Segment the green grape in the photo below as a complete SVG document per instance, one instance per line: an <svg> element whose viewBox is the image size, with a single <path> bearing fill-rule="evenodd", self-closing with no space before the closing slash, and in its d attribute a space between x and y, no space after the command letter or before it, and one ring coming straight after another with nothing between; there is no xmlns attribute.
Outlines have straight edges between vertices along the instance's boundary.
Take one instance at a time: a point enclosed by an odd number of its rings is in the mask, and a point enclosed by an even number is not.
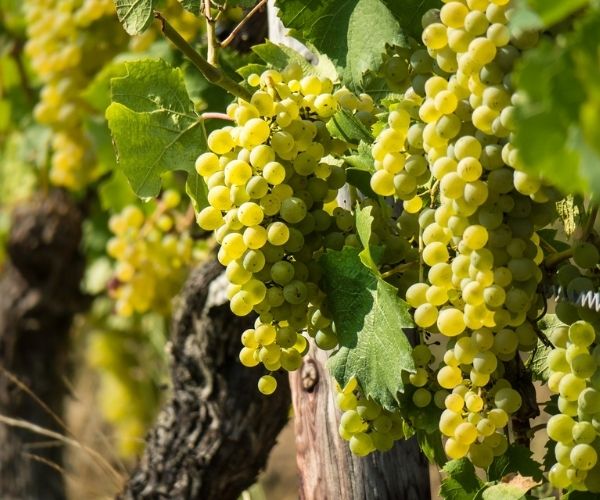
<svg viewBox="0 0 600 500"><path fill-rule="evenodd" d="M413 395L412 399L415 405L419 408L423 408L429 405L432 400L431 392L423 388L418 388Z"/></svg>
<svg viewBox="0 0 600 500"><path fill-rule="evenodd" d="M559 414L551 416L547 424L547 432L549 437L555 441L566 444L571 443L573 439L572 434L573 428L575 424L574 420L570 416Z"/></svg>
<svg viewBox="0 0 600 500"><path fill-rule="evenodd" d="M265 375L259 378L258 387L259 391L263 394L268 395L272 394L276 389L277 385L277 381L273 376L269 375Z"/></svg>
<svg viewBox="0 0 600 500"><path fill-rule="evenodd" d="M588 444L577 444L571 449L570 458L571 462L576 469L586 471L592 469L596 465L598 457L595 449Z"/></svg>
<svg viewBox="0 0 600 500"><path fill-rule="evenodd" d="M584 321L577 321L570 326L568 332L568 336L570 341L574 344L587 347L593 343L595 339L595 332L593 327L588 323Z"/></svg>
<svg viewBox="0 0 600 500"><path fill-rule="evenodd" d="M521 397L519 393L513 389L509 388L503 388L495 393L494 400L496 407L503 410L509 414L515 413L520 407L522 403Z"/></svg>

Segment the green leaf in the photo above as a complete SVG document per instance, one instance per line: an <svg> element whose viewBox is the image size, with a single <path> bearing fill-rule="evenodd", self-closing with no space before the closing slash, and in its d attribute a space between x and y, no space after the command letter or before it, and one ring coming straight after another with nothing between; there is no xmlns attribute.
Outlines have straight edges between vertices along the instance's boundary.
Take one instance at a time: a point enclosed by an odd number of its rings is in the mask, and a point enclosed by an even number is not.
<svg viewBox="0 0 600 500"><path fill-rule="evenodd" d="M514 485L501 483L489 487L484 490L482 496L483 500L519 500L524 498L525 494L529 489L525 489Z"/></svg>
<svg viewBox="0 0 600 500"><path fill-rule="evenodd" d="M532 459L533 454L531 450L520 445L509 445L507 450L503 455L496 457L488 469L488 479L491 481L499 480L506 475L510 473L518 473L523 476L530 477L537 481L542 480L543 476L539 463Z"/></svg>
<svg viewBox="0 0 600 500"><path fill-rule="evenodd" d="M539 320L537 324L540 329L548 336L550 332L554 329L558 327L565 326L565 324L554 314L546 314L543 318Z"/></svg>
<svg viewBox="0 0 600 500"><path fill-rule="evenodd" d="M362 264L358 249L346 248L341 251L330 251L323 255L320 261L323 267L323 283L332 317L335 322L340 348L329 360L328 367L340 385L345 386L352 377L356 378L366 396L370 397L387 409L396 409L399 403L398 394L405 390L401 371L414 372L415 368L411 353L412 349L403 329L414 327L408 305L399 297L396 289L378 277Z"/></svg>
<svg viewBox="0 0 600 500"><path fill-rule="evenodd" d="M378 195L373 191L370 185L371 174L364 170L356 168L347 168L346 170L347 182L361 191L365 195L373 199L377 199Z"/></svg>
<svg viewBox="0 0 600 500"><path fill-rule="evenodd" d="M552 349L552 348L539 341L530 358L527 360L526 365L531 372L533 380L547 382L550 375L550 371L547 358Z"/></svg>
<svg viewBox="0 0 600 500"><path fill-rule="evenodd" d="M517 126L514 142L519 150L523 169L543 177L562 189L564 193L600 194L600 147L598 140L600 125L600 68L597 63L597 48L600 44L600 10L588 9L574 21L574 28L560 37L560 41L549 38L525 54L515 76L515 82L525 98L517 108Z"/></svg>
<svg viewBox="0 0 600 500"><path fill-rule="evenodd" d="M113 102L105 112L117 151L119 164L130 181L135 193L141 197L155 196L159 193L161 184L161 173L172 170L184 170L190 173L194 172L194 164L198 155L207 149L205 132L202 122L195 113L184 83L182 72L178 69L172 69L162 61L147 60L127 64L128 76L112 79Z"/></svg>
<svg viewBox="0 0 600 500"><path fill-rule="evenodd" d="M279 45L267 40L265 43L252 47L252 51L258 55L262 60L270 66L276 69L281 70L291 63L298 64L302 69L303 75L314 75L325 78L329 78L333 81L337 80L337 74L334 66L329 59L315 50L318 60L318 64L314 65L307 61L305 57L292 48L283 45ZM259 73L263 70L255 70L253 72ZM247 72L246 70L238 70L238 74L241 71Z"/></svg>
<svg viewBox="0 0 600 500"><path fill-rule="evenodd" d="M562 498L564 500L598 500L598 494L596 493L576 491L572 491L565 494Z"/></svg>
<svg viewBox="0 0 600 500"><path fill-rule="evenodd" d="M550 26L566 18L573 13L589 4L589 0L570 0L567 2L563 0L527 0L528 7L536 13L543 26Z"/></svg>
<svg viewBox="0 0 600 500"><path fill-rule="evenodd" d="M118 18L125 30L130 35L135 35L144 31L151 24L153 17L153 12L155 0L115 0L116 9Z"/></svg>
<svg viewBox="0 0 600 500"><path fill-rule="evenodd" d="M440 495L447 500L471 500L475 494L481 487L481 482L477 476L473 464L466 458L448 461L442 469L446 476L441 482Z"/></svg>
<svg viewBox="0 0 600 500"><path fill-rule="evenodd" d="M352 154L348 156L344 157L344 160L353 167L355 168L364 170L372 174L376 171L374 164L374 160L372 156L371 150L371 146L367 143L361 142L358 146L357 150Z"/></svg>
<svg viewBox="0 0 600 500"><path fill-rule="evenodd" d="M113 212L119 212L128 205L134 203L137 199L125 175L119 170L115 170L110 177L101 183L98 189L100 203L103 210Z"/></svg>
<svg viewBox="0 0 600 500"><path fill-rule="evenodd" d="M447 463L447 460L442 441L441 433L436 428L433 432L428 432L419 428L416 432L416 437L420 448L424 454L431 463L435 463L441 466Z"/></svg>
<svg viewBox="0 0 600 500"><path fill-rule="evenodd" d="M559 252L570 248L569 244L564 242L557 238L557 229L543 229L536 232L539 233L538 234L543 241Z"/></svg>
<svg viewBox="0 0 600 500"><path fill-rule="evenodd" d="M179 1L183 8L192 13L196 15L200 13L201 0L179 0Z"/></svg>
<svg viewBox="0 0 600 500"><path fill-rule="evenodd" d="M192 202L195 212L197 213L209 205L207 197L208 193L208 188L204 180L198 173L194 171L189 173L186 183L186 192L189 196Z"/></svg>
<svg viewBox="0 0 600 500"><path fill-rule="evenodd" d="M371 269L377 276L379 273L377 263L383 255L384 249L379 246L374 246L370 245L370 241L372 232L372 226L374 219L371 214L372 210L371 206L361 209L357 206L355 211L356 225L356 229L360 240L363 246L363 250L359 254L360 259L364 265Z"/></svg>
<svg viewBox="0 0 600 500"><path fill-rule="evenodd" d="M346 168L347 182L351 185L357 188L365 195L373 199L378 199L378 195L374 193L370 185L370 180L373 172L375 172L374 161L372 157L370 146L362 141L356 151L352 154L344 157L344 162L351 167Z"/></svg>
<svg viewBox="0 0 600 500"><path fill-rule="evenodd" d="M443 5L441 0L404 0L400 2L396 0L383 0L383 2L393 14L399 22L402 29L409 35L417 39L421 39L422 28L421 19L424 13L433 8L439 8Z"/></svg>
<svg viewBox="0 0 600 500"><path fill-rule="evenodd" d="M363 142L369 144L373 142L373 137L369 131L361 121L356 116L346 109L342 109L333 115L327 123L327 128L332 136L350 143L358 143Z"/></svg>
<svg viewBox="0 0 600 500"><path fill-rule="evenodd" d="M113 62L103 67L101 71L97 73L92 81L82 93L81 96L85 101L97 111L102 112L111 104L111 79L127 75L127 68L125 62Z"/></svg>
<svg viewBox="0 0 600 500"><path fill-rule="evenodd" d="M543 464L542 464L545 471L549 471L550 468L556 463L555 450L556 446L556 442L548 438L544 447L545 450L544 455Z"/></svg>
<svg viewBox="0 0 600 500"><path fill-rule="evenodd" d="M407 44L397 19L382 0L277 0L276 4L280 11L280 16L285 26L291 29L296 37L313 44L318 51L327 55L339 69L344 82L352 88L361 87L364 73L370 70L375 71L381 64L386 44Z"/></svg>

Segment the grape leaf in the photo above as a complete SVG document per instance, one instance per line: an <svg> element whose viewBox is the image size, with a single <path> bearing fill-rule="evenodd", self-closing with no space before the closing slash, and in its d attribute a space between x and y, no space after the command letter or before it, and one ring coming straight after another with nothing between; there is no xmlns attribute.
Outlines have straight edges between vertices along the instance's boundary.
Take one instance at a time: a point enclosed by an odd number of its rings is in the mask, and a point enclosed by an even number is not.
<svg viewBox="0 0 600 500"><path fill-rule="evenodd" d="M117 16L126 31L129 35L135 35L144 31L151 24L153 17L153 11L156 0L115 0Z"/></svg>
<svg viewBox="0 0 600 500"><path fill-rule="evenodd" d="M485 489L482 494L483 500L519 500L523 499L526 493L530 488L526 488L512 484L500 483L491 486Z"/></svg>
<svg viewBox="0 0 600 500"><path fill-rule="evenodd" d="M208 188L202 177L194 171L189 173L186 182L186 191L192 202L196 214L209 205L207 197L208 193Z"/></svg>
<svg viewBox="0 0 600 500"><path fill-rule="evenodd" d="M280 17L286 27L292 29L292 34L301 40L313 44L318 51L327 55L338 68L345 83L352 88L361 88L364 73L370 70L375 71L381 64L386 44L406 44L406 39L397 19L382 0L277 0L276 4L280 11Z"/></svg>
<svg viewBox="0 0 600 500"><path fill-rule="evenodd" d="M547 358L552 349L552 348L539 341L529 360L525 363L532 375L532 379L538 381L547 382L550 375L550 371Z"/></svg>
<svg viewBox="0 0 600 500"><path fill-rule="evenodd" d="M126 62L114 62L106 65L97 73L91 82L81 94L81 97L95 110L99 112L104 112L111 102L111 80L114 78L127 75Z"/></svg>
<svg viewBox="0 0 600 500"><path fill-rule="evenodd" d="M515 76L516 85L523 91L525 99L517 108L517 128L514 141L519 150L523 168L547 179L567 193L583 193L600 195L600 147L598 140L600 125L600 99L600 70L598 66L596 48L600 43L600 13L595 9L588 9L585 15L575 22L573 31L561 38L561 44L547 39L525 55Z"/></svg>
<svg viewBox="0 0 600 500"><path fill-rule="evenodd" d="M319 54L317 50L313 48L313 53L315 53L318 60L317 64L313 65L301 54L292 48L283 45L279 45L267 40L265 43L252 47L252 51L262 59L266 63L272 67L280 70L292 63L298 64L302 69L303 75L315 75L324 78L328 78L334 81L338 78L335 67L329 58L322 54Z"/></svg>
<svg viewBox="0 0 600 500"><path fill-rule="evenodd" d="M416 432L416 436L420 448L424 454L431 463L435 463L441 466L448 462L447 460L442 441L441 433L437 428L439 421L439 417L435 424L435 429L429 432L419 428ZM421 412L425 411L421 408Z"/></svg>
<svg viewBox="0 0 600 500"><path fill-rule="evenodd" d="M349 111L344 108L333 115L326 124L328 130L332 136L350 143L358 143L363 142L369 144L373 142L373 137L365 125L354 115Z"/></svg>
<svg viewBox="0 0 600 500"><path fill-rule="evenodd" d="M482 485L476 474L473 464L466 458L456 460L452 460L446 463L442 470L446 476L441 482L440 495L447 500L471 500Z"/></svg>
<svg viewBox="0 0 600 500"><path fill-rule="evenodd" d="M571 0L567 2L563 0L528 0L524 2L517 3L517 14L522 10L528 8L534 13L539 23L538 25L526 26L533 28L548 27L564 19L573 13L589 4L589 0Z"/></svg>
<svg viewBox="0 0 600 500"><path fill-rule="evenodd" d="M578 491L570 491L563 496L561 500L598 500L598 495L597 493Z"/></svg>
<svg viewBox="0 0 600 500"><path fill-rule="evenodd" d="M371 174L364 170L357 168L346 168L347 183L359 189L363 194L373 199L377 199L378 195L373 191L370 185Z"/></svg>
<svg viewBox="0 0 600 500"><path fill-rule="evenodd" d="M509 446L507 450L503 455L496 457L488 469L488 478L492 481L499 480L506 475L510 473L518 473L527 477L531 477L537 481L542 480L543 476L539 463L532 459L532 451L524 446L514 444Z"/></svg>
<svg viewBox="0 0 600 500"><path fill-rule="evenodd" d="M126 177L120 170L115 170L109 178L105 180L99 185L98 192L102 210L117 212L136 201L136 197L132 190Z"/></svg>
<svg viewBox="0 0 600 500"><path fill-rule="evenodd" d="M382 256L384 251L383 247L370 245L370 241L372 232L372 226L374 219L371 214L372 210L371 206L361 209L357 206L355 213L357 233L364 249L360 252L359 256L363 264L372 270L377 276L379 272L376 262L378 262Z"/></svg>
<svg viewBox="0 0 600 500"><path fill-rule="evenodd" d="M411 354L412 348L402 328L414 327L408 305L399 298L396 289L378 277L361 263L358 249L345 247L342 251L329 251L320 258L323 269L323 281L329 308L332 314L340 344L339 350L332 355L328 363L329 370L341 386L345 386L352 377L356 378L366 396L370 397L387 409L397 408L399 403L398 394L404 390L402 371L415 372L415 366Z"/></svg>
<svg viewBox="0 0 600 500"><path fill-rule="evenodd" d="M136 194L141 197L155 196L159 193L161 184L161 174L170 170L183 170L194 174L194 164L198 155L207 150L205 129L202 122L195 113L184 83L182 72L178 69L173 69L161 60L146 60L127 64L127 76L112 79L112 104L108 107L106 114L117 152L119 164L128 178Z"/></svg>
<svg viewBox="0 0 600 500"><path fill-rule="evenodd" d="M556 463L555 450L556 446L556 442L548 438L544 447L545 450L544 455L543 464L542 464L545 471L549 471L550 468Z"/></svg>
<svg viewBox="0 0 600 500"><path fill-rule="evenodd" d="M420 40L422 29L421 19L424 13L433 8L439 8L443 5L441 0L403 0L401 3L396 0L383 0L383 2L390 10L399 22L403 30L409 35Z"/></svg>

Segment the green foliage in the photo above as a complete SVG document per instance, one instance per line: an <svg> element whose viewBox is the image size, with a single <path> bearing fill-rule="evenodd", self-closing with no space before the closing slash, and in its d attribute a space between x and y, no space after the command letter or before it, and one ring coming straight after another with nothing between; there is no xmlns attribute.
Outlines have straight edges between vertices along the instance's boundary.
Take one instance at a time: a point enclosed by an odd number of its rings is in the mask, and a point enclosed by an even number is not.
<svg viewBox="0 0 600 500"><path fill-rule="evenodd" d="M390 9L380 0L288 0L279 0L275 3L280 10L280 16L285 26L293 30L293 34L299 38L312 44L318 51L327 55L336 65L344 82L352 88L361 88L363 81L363 76L368 70L375 71L381 64L386 45L395 44L405 45L407 41L398 21Z"/></svg>
<svg viewBox="0 0 600 500"><path fill-rule="evenodd" d="M343 140L349 143L353 143L357 144L362 142L369 144L373 142L373 136L364 124L354 115L347 110L343 109L332 116L327 125L327 127L332 136Z"/></svg>
<svg viewBox="0 0 600 500"><path fill-rule="evenodd" d="M321 259L324 277L324 285L330 310L336 325L336 329L341 348L329 359L328 366L332 374L342 387L354 376L366 395L387 409L392 409L399 404L398 394L405 390L401 371L414 372L415 368L411 353L411 347L403 329L413 327L407 304L399 298L395 289L361 264L358 249L346 248L340 252L329 251Z"/></svg>
<svg viewBox="0 0 600 500"><path fill-rule="evenodd" d="M539 463L532 459L533 454L531 450L520 445L513 444L509 446L508 450L500 456L495 458L493 462L488 469L488 478L493 481L498 480L510 473L517 473L527 477L531 477L536 481L540 481L543 477Z"/></svg>
<svg viewBox="0 0 600 500"><path fill-rule="evenodd" d="M372 226L374 219L371 214L372 210L372 207L368 207L361 209L357 208L355 212L357 234L364 248L359 255L361 261L364 265L372 270L375 274L379 273L377 265L383 253L383 247L373 246L370 243L372 231Z"/></svg>
<svg viewBox="0 0 600 500"><path fill-rule="evenodd" d="M429 416L434 416L434 419L430 419L430 423L429 427L434 427L434 428L427 430L418 429L415 434L420 448L431 464L432 462L442 467L447 461L442 441L442 437L437 427L439 420L439 415L435 412L429 412ZM423 413L423 409L419 409L420 413Z"/></svg>
<svg viewBox="0 0 600 500"><path fill-rule="evenodd" d="M567 1L561 0L526 0L519 3L517 7L516 17L513 21L517 26L527 28L534 28L547 27L561 21L578 10L590 4L589 0L571 0Z"/></svg>
<svg viewBox="0 0 600 500"><path fill-rule="evenodd" d="M293 63L297 64L302 68L303 74L310 75L315 75L335 81L337 78L337 73L335 67L330 59L326 56L322 54L318 54L318 60L316 65L311 64L300 54L296 51L286 46L276 44L268 40L262 44L256 45L251 49L260 59L270 66L276 69L283 69L289 64ZM253 67L251 72L259 72L264 70L265 66ZM237 71L244 76L247 72L245 68L241 68Z"/></svg>
<svg viewBox="0 0 600 500"><path fill-rule="evenodd" d="M194 169L194 162L198 155L206 150L206 136L202 122L194 111L194 106L188 95L181 70L171 68L162 61L146 60L126 64L127 76L112 79L112 95L113 103L108 107L106 114L118 155L120 166L128 178L136 194L141 197L155 196L159 193L161 182L160 177L164 172L172 170L186 170L192 177L197 175ZM198 192L198 188L191 191Z"/></svg>
<svg viewBox="0 0 600 500"><path fill-rule="evenodd" d="M493 485L483 490L481 499L486 500L519 500L523 498L525 494L532 487L524 487L511 484L500 483L500 484Z"/></svg>
<svg viewBox="0 0 600 500"><path fill-rule="evenodd" d="M600 11L590 8L585 16L574 24L574 32L562 36L562 43L545 40L524 56L517 78L517 83L527 97L524 103L518 107L518 127L515 139L524 167L551 180L566 192L586 192L600 194L600 150L598 138L600 101L598 97L600 77L600 69L597 64L596 48L600 43Z"/></svg>
<svg viewBox="0 0 600 500"><path fill-rule="evenodd" d="M136 199L136 195L132 191L126 176L121 170L115 170L108 179L105 180L99 185L98 190L101 206L105 210L110 210L115 212L119 212L128 205L133 203Z"/></svg>
<svg viewBox="0 0 600 500"><path fill-rule="evenodd" d="M115 0L117 15L119 20L128 34L135 35L145 31L151 23L153 18L153 11L156 0Z"/></svg>
<svg viewBox="0 0 600 500"><path fill-rule="evenodd" d="M405 33L419 40L422 31L421 18L425 12L433 8L440 8L443 4L441 0L403 0L401 3L396 0L383 0L383 2L390 10L396 18Z"/></svg>
<svg viewBox="0 0 600 500"><path fill-rule="evenodd" d="M441 496L447 500L472 500L474 496L481 488L482 484L475 472L473 464L466 458L449 461L442 469L446 476L442 481L440 491Z"/></svg>

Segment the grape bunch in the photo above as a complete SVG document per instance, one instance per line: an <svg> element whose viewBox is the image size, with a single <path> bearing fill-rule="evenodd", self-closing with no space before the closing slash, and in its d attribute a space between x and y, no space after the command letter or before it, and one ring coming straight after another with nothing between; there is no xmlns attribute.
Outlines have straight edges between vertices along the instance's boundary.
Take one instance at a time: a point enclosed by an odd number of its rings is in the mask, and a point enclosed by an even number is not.
<svg viewBox="0 0 600 500"><path fill-rule="evenodd" d="M193 219L186 218L178 209L181 204L181 197L177 191L169 190L164 192L160 200L151 213L147 214L138 206L130 205L126 207L118 214L112 216L109 221L109 227L114 236L107 242L107 254L116 260L113 278L109 285L109 294L115 301L115 310L118 315L127 317L135 313L142 313L151 310L167 315L170 311L171 300L178 292L193 264L204 258L204 254L199 244L195 243L188 230Z"/></svg>
<svg viewBox="0 0 600 500"><path fill-rule="evenodd" d="M167 372L164 346L166 342L166 320L158 314L151 314L126 318L112 314L112 303L103 296L95 301L85 321L87 345L86 356L88 362L98 375L99 383L98 399L101 414L113 428L118 454L125 458L135 458L142 450L144 435L156 416L165 393L162 389Z"/></svg>
<svg viewBox="0 0 600 500"><path fill-rule="evenodd" d="M373 401L363 396L356 380L353 377L343 389L336 383L336 403L339 409L343 412L340 420L339 431L340 436L349 443L349 447L352 453L358 456L365 456L377 450L383 452L388 451L392 448L395 441L404 439L403 420L398 412L389 412Z"/></svg>
<svg viewBox="0 0 600 500"><path fill-rule="evenodd" d="M508 32L512 1L468 1L446 1L441 10L431 10L423 16L423 48L409 58L410 87L405 90L403 99L391 106L386 126L378 134L372 149L376 170L370 182L375 193L403 200L404 213L415 215L418 223L415 239L421 248L424 276L406 288L406 300L413 310L415 324L429 334L439 334L446 351L437 370L436 381L442 391L453 391L446 396L439 430L448 438L444 446L449 457L458 459L468 454L476 465L485 467L507 448L503 433L511 415L521 407L521 397L504 376L504 365L524 351L532 351L537 344L536 319L544 301L536 291L543 275L539 267L544 257L537 231L555 218L556 190L520 170L518 152L510 142L515 105L519 98L512 87L511 70L520 53L536 43L538 35L534 32ZM411 377L420 390L428 383L419 367ZM413 403L427 405L432 398L421 390ZM444 393L438 390L433 398L439 403Z"/></svg>
<svg viewBox="0 0 600 500"><path fill-rule="evenodd" d="M126 46L126 38L119 26L115 13L114 3L110 0L80 0L67 2L60 0L26 0L25 7L28 39L25 50L31 61L32 67L43 83L39 101L34 110L35 119L41 124L48 125L53 129L50 180L53 184L73 190L80 190L99 174L91 150L91 143L84 131L84 117L90 110L79 94L107 61Z"/></svg>
<svg viewBox="0 0 600 500"><path fill-rule="evenodd" d="M552 485L560 489L571 487L580 491L591 491L600 494L600 465L597 460L600 446L600 373L597 369L600 362L600 348L597 343L596 332L593 326L585 321L579 320L568 326L557 327L552 332L550 338L555 347L548 355L548 365L550 372L548 387L550 391L558 395L558 414L552 415L547 424L548 437L557 443L554 450L556 462L549 471L549 479Z"/></svg>
<svg viewBox="0 0 600 500"><path fill-rule="evenodd" d="M296 370L307 347L304 329L322 349L331 349L337 345L335 328L323 303L324 295L318 285L321 273L315 258L326 248L339 250L347 243L356 244L353 213L339 206L332 208L339 190L346 182L345 170L329 154L339 154L347 148L346 143L332 137L324 124L338 109L371 112L373 104L368 96L357 97L344 88L333 93L333 83L328 79L311 75L303 76L299 65L292 64L281 71L270 70L248 76L248 84L255 89L250 102L239 99L228 107L227 112L235 124L213 131L208 138L209 151L197 157L196 169L208 185L208 206L198 214L198 223L204 230L212 230L219 245L218 259L226 268L226 275L230 283L228 291L232 313L241 316L258 313L255 327L243 333L240 359L246 367L261 364L270 372L280 369ZM266 374L259 383L259 390L268 394L275 390L275 378Z"/></svg>

